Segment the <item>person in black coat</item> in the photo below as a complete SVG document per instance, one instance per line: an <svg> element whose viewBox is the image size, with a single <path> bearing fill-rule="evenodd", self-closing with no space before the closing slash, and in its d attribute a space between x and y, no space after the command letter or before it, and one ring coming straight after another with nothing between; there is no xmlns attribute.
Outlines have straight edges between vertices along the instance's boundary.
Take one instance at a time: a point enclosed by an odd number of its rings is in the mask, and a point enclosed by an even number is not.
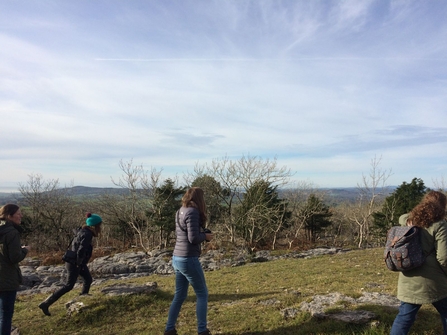
<svg viewBox="0 0 447 335"><path fill-rule="evenodd" d="M72 252L73 253L67 252L64 258L67 271L66 283L58 290L53 293L45 300L38 305L45 315L50 316L49 307L62 296L73 289L79 275L83 278L83 285L81 295L88 295L92 281L92 277L86 263L91 259L93 249L92 242L93 237L97 237L101 233L102 220L99 215L88 213L87 215L86 224L77 230L76 234L69 247Z"/></svg>
<svg viewBox="0 0 447 335"><path fill-rule="evenodd" d="M22 214L19 206L12 204L8 204L0 207L0 335L7 335L11 334L12 320L17 292L22 282L22 276L19 264L26 256L31 247L27 246L21 246L19 225L21 224Z"/></svg>

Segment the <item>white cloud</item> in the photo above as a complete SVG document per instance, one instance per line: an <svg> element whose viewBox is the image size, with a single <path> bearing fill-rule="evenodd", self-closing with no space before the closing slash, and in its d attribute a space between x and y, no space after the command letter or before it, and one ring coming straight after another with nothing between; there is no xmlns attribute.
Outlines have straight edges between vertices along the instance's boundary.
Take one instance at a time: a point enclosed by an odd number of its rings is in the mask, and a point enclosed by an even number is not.
<svg viewBox="0 0 447 335"><path fill-rule="evenodd" d="M77 3L53 1L31 3L23 1L0 3L0 46L0 114L11 115L14 126L5 126L0 134L3 145L0 149L0 186L15 180L22 183L30 172L79 184L108 183L111 175L119 174L118 160L134 158L148 167L155 166L171 173L191 171L196 161L206 162L227 155L238 157L248 154L271 158L277 156L301 177L322 186L335 185L355 186L363 172L368 172L371 157L382 154L384 167L396 170L396 180L411 175L434 179L446 174L447 162L439 153L446 141L442 121L445 117L447 71L444 65L447 54L445 17L447 5L441 2L427 4L415 1L394 1L388 4L371 1L229 1L188 1L137 1L130 4L119 1ZM401 168L411 158L411 167Z"/></svg>

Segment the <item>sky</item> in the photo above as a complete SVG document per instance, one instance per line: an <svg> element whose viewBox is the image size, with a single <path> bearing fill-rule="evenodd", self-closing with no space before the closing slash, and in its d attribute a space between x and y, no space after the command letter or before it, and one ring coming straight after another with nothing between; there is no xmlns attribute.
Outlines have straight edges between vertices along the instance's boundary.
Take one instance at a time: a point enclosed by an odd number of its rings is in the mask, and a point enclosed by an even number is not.
<svg viewBox="0 0 447 335"><path fill-rule="evenodd" d="M307 182L319 187L355 187L370 173L372 161L380 157L380 168L391 173L386 183L396 186L420 177L428 188L447 177L447 2L436 0L361 1L325 0L143 0L44 0L40 1L6 0L0 2L0 112L3 122L0 133L0 190L26 184L31 175L39 175L45 180L58 180L61 185L109 187L123 174L119 166L120 161L162 171L162 178L178 178L200 166L225 157L236 161L246 156L275 161L291 170L294 180Z"/></svg>

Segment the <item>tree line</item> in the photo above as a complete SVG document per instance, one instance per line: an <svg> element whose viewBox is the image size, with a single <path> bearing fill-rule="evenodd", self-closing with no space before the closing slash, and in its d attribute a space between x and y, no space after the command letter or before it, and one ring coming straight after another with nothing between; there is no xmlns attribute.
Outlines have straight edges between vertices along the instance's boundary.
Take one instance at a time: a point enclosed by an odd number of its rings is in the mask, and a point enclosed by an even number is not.
<svg viewBox="0 0 447 335"><path fill-rule="evenodd" d="M193 171L184 175L184 184L173 178L162 179L162 170L148 169L131 161L120 161L119 165L122 175L112 183L123 192L109 192L93 197L72 195L72 187L62 187L57 179L45 180L40 174L30 175L27 183L19 184L20 202L24 215L23 222L24 240L39 252L60 251L65 249L73 236L73 229L83 224L86 211L100 214L104 222L103 237L96 242L102 247L110 246L121 250L135 246L147 252L156 248L166 248L172 246L175 238L175 214L181 203L181 198L187 188L195 186L203 188L207 203L208 226L217 238L206 247L242 246L251 251L259 249L305 249L315 246L365 247L381 245L385 239L387 230L398 223L399 216L411 210L428 190L421 179L415 178L410 183L404 182L391 193L386 182L391 173L380 168L380 159L373 158L369 172L357 186L357 198L353 201L333 202L326 192L306 182L291 182L292 173L286 166L279 167L276 160L264 159L259 157L245 156L235 161L225 157L213 160L210 164L196 165ZM444 191L443 182L438 190Z"/></svg>

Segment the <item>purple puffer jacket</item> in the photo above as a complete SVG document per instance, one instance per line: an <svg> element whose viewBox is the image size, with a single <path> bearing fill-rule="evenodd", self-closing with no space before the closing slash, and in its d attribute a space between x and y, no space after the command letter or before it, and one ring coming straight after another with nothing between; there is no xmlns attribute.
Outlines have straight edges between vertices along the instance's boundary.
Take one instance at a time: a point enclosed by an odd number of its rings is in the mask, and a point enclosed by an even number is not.
<svg viewBox="0 0 447 335"><path fill-rule="evenodd" d="M191 207L181 207L176 214L176 242L173 254L174 256L183 257L199 257L201 253L201 244L206 238L205 232L201 232L201 221L198 209Z"/></svg>

